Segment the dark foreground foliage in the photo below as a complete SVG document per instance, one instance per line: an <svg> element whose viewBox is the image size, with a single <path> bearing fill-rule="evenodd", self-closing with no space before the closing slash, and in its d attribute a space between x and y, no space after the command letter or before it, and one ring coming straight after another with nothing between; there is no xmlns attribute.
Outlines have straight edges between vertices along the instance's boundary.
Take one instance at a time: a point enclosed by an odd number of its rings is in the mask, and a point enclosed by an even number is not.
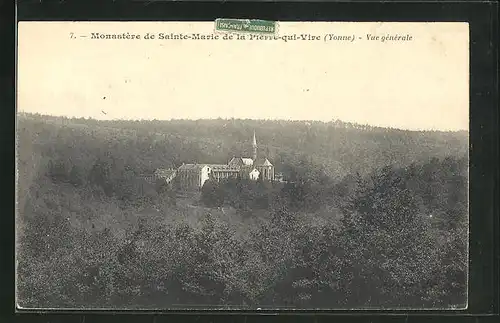
<svg viewBox="0 0 500 323"><path fill-rule="evenodd" d="M207 182L198 196L180 196L167 186L154 186L142 181L140 175L150 168L174 166L178 159L197 158L201 160L210 159L211 148L197 150L181 137L162 141L141 130L142 124L137 125L137 132L130 134L130 125L116 130L89 121L71 124L50 122L39 117L19 120L19 231L18 286L20 305L27 307L125 307L168 308L180 305L290 306L311 308L438 307L464 306L466 301L468 217L467 202L467 157L439 146L439 140L426 139L430 146L424 149L415 143L415 149L434 151L406 163L379 163L378 158L362 159L363 154L352 150L349 164L366 163L360 173L343 164L341 176L330 176L328 164L318 165L319 154L287 160L279 167L289 175L289 183L250 182L237 180L220 183ZM407 142L417 142L421 133L405 134ZM389 132L385 140L399 138L398 131ZM365 136L376 129L357 130ZM308 134L319 136L320 130ZM395 149L392 154L404 153Z"/></svg>

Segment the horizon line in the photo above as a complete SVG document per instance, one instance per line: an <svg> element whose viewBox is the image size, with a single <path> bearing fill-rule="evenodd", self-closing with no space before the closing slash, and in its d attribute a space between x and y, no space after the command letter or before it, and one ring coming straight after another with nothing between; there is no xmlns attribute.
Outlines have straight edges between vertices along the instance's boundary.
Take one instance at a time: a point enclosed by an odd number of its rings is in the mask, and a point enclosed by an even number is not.
<svg viewBox="0 0 500 323"><path fill-rule="evenodd" d="M120 118L115 118L99 119L94 117L55 115L46 114L35 112L31 112L17 111L16 116L23 115L29 115L54 118L67 119L81 119L102 122L125 121L139 122L143 121L148 122L192 121L210 121L214 120L235 121L278 122L307 123L314 123L329 124L338 122L345 124L362 127L366 127L380 129L387 129L404 131L415 132L465 132L469 133L469 129L443 129L421 128L416 129L402 128L391 126L384 126L350 121L346 121L339 119L324 120L312 119L291 119L273 118L265 119L261 118L257 119L249 118L220 117L206 118L173 118L167 119L145 118L138 119Z"/></svg>

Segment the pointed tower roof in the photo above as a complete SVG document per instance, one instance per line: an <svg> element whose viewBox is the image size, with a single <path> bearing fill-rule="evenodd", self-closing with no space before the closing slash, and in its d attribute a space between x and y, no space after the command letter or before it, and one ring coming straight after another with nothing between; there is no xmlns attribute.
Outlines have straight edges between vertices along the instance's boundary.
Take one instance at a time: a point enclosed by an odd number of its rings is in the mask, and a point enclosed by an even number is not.
<svg viewBox="0 0 500 323"><path fill-rule="evenodd" d="M261 158L254 162L255 167L256 166L273 166L271 162L266 158Z"/></svg>

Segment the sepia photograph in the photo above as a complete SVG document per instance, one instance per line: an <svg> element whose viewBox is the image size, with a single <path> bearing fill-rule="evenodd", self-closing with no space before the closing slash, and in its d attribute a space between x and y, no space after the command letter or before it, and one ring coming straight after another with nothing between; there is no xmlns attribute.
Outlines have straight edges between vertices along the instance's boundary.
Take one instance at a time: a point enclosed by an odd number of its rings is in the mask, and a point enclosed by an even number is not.
<svg viewBox="0 0 500 323"><path fill-rule="evenodd" d="M16 148L16 302L18 309L213 310L352 310L375 309L447 310L468 309L469 217L469 27L467 23L335 22L296 22L220 19L202 22L19 22L18 29Z"/></svg>

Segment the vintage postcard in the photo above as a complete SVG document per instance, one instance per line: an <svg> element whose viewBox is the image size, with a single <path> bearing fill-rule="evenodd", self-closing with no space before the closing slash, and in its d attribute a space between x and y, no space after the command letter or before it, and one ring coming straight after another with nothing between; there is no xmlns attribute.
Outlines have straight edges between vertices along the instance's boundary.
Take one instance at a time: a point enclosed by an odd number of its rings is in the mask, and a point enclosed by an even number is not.
<svg viewBox="0 0 500 323"><path fill-rule="evenodd" d="M468 264L469 66L469 28L467 23L297 22L221 19L201 22L21 22L18 26L16 253L16 296L18 309L141 309L150 310L195 309L273 310L278 309L467 309Z"/></svg>

